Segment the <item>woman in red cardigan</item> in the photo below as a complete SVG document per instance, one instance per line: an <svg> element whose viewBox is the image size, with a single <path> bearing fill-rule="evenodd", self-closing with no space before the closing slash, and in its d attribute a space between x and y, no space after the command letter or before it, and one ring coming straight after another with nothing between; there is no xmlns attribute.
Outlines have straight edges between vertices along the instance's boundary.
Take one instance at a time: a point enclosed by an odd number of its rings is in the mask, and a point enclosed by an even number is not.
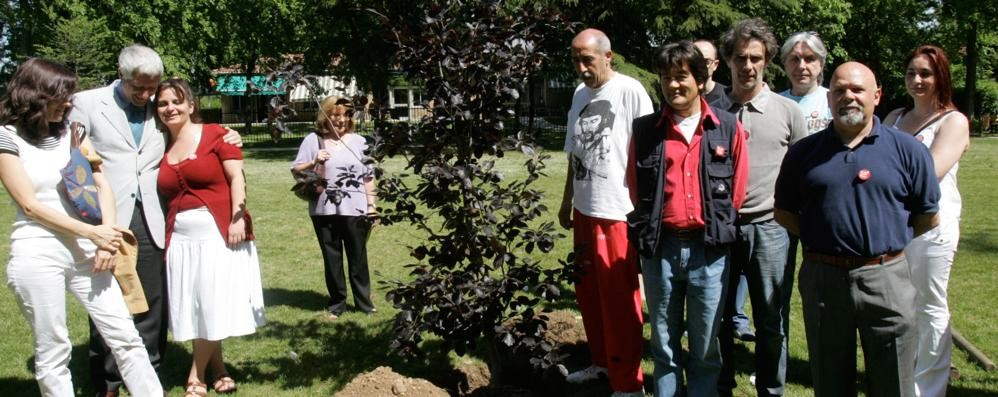
<svg viewBox="0 0 998 397"><path fill-rule="evenodd" d="M245 203L246 194L242 155L238 147L223 142L224 128L216 124L200 124L197 101L186 82L179 79L168 79L160 84L156 96L157 114L162 127L169 132L169 144L161 164L158 180L160 195L167 203L167 246L166 250L167 278L170 298L170 326L175 341L193 340L193 358L184 397L199 397L207 395L206 371L210 369L214 377L213 389L220 393L234 392L237 386L228 373L223 362L221 341L227 337L251 334L264 323L262 291L258 259L253 241L252 225Z"/></svg>

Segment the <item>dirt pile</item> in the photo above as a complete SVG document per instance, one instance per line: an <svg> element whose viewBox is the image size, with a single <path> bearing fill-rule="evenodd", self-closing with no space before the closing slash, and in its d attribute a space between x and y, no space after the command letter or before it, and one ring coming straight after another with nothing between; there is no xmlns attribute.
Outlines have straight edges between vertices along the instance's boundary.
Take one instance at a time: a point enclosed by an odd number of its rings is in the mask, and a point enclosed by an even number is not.
<svg viewBox="0 0 998 397"><path fill-rule="evenodd" d="M448 393L444 390L423 379L408 378L394 372L391 368L382 366L372 371L358 375L340 391L334 394L334 397L388 397L392 396L407 397L449 397Z"/></svg>

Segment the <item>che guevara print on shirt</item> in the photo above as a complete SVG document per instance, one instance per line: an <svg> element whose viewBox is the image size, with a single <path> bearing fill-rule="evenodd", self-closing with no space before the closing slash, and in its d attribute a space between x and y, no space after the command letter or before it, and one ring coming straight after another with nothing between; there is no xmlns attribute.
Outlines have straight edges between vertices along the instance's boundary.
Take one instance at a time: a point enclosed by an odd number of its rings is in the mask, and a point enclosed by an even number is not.
<svg viewBox="0 0 998 397"><path fill-rule="evenodd" d="M596 100L586 105L579 114L577 130L581 132L573 136L575 142L572 156L574 175L575 180L607 179L605 167L611 148L610 136L614 122L615 115L612 111L610 102L606 100Z"/></svg>

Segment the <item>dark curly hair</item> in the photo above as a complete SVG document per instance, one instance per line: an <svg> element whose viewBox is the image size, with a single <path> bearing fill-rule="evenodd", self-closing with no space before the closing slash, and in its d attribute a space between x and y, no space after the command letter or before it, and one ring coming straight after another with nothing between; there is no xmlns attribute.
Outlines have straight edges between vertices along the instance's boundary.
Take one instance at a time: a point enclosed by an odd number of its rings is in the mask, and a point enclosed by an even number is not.
<svg viewBox="0 0 998 397"><path fill-rule="evenodd" d="M771 28L765 21L759 18L749 18L737 22L721 36L721 55L726 60L730 60L736 48L740 43L752 40L757 40L764 45L766 53L765 56L766 64L769 64L779 51L779 47Z"/></svg>
<svg viewBox="0 0 998 397"><path fill-rule="evenodd" d="M77 75L63 65L40 58L30 58L17 68L8 84L6 92L0 100L0 124L13 125L16 129L19 136L31 143L36 143L47 137L59 137L66 131L66 119L58 123L50 123L46 116L46 106L52 102L67 102L77 89Z"/></svg>

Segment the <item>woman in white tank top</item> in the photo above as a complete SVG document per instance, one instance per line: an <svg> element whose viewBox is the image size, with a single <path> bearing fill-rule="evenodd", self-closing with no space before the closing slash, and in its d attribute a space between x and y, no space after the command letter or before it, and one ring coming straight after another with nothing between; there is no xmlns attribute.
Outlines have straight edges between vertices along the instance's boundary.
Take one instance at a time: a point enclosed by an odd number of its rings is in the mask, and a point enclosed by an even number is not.
<svg viewBox="0 0 998 397"><path fill-rule="evenodd" d="M0 179L12 199L17 212L11 232L10 258L6 270L8 283L34 333L34 369L41 396L73 396L75 392L68 366L73 348L66 323L66 292L71 293L83 305L114 354L126 387L133 396L163 396L163 390L126 306L120 289L112 274L123 233L114 225L115 213L114 197L97 163L93 173L99 196L99 204L105 221L100 226L82 222L58 186L62 181L61 170L70 159L70 133L81 135L80 150L93 150L85 135L78 131L67 132L64 116L71 106L70 99L76 88L76 76L64 66L32 57L17 69L0 101Z"/></svg>
<svg viewBox="0 0 998 397"><path fill-rule="evenodd" d="M959 219L963 204L957 186L958 161L969 146L969 124L967 118L956 109L952 101L952 86L948 60L942 49L928 45L917 48L907 59L906 88L914 103L913 107L894 110L885 118L885 123L909 133L929 148L935 164L936 175L940 182L941 197L939 204L940 225L913 240L905 250L912 274L912 280L918 292L916 298L918 341L915 371L916 394L920 396L944 396L949 380L952 345L947 297L947 285L959 237Z"/></svg>

